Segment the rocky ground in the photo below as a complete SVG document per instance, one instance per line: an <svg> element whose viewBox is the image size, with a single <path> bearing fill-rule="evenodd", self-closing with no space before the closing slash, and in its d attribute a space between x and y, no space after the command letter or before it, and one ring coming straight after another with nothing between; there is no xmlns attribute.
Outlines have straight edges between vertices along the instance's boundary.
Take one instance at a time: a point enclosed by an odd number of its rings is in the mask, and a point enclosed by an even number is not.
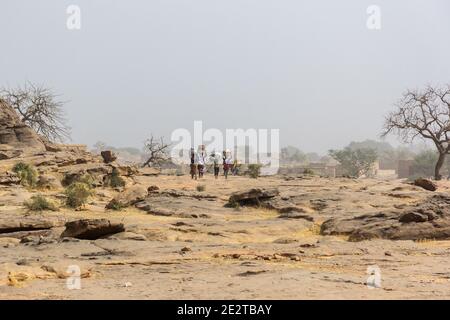
<svg viewBox="0 0 450 320"><path fill-rule="evenodd" d="M32 158L37 167L56 182L44 190L32 190L13 183L0 183L0 299L299 299L386 299L403 298L448 299L450 295L450 248L447 205L450 182L439 182L437 191L433 192L399 181L385 181L370 179L325 178L306 176L277 176L254 179L239 177L215 180L209 174L202 181L193 181L187 176L172 176L156 175L150 170L126 174L132 169L120 168L127 182L125 190L98 186L88 205L81 212L61 206L58 212L28 213L22 202L38 192L57 202L63 198L62 187L58 184L63 170L66 177L81 170L107 173L111 166L100 162L89 165L77 162L76 157L62 156L59 150L42 165L40 157ZM83 239L81 228L98 231L97 226L78 225L66 228L65 223L80 219L107 219L110 223L107 234L92 232ZM120 211L105 209L113 198L128 205ZM381 277L380 287L373 288L369 272L379 270ZM67 289L78 281L72 272L80 269L80 289ZM0 169L6 171L14 160L1 160ZM197 185L205 185L204 191L197 191ZM103 224L103 220L88 220Z"/></svg>

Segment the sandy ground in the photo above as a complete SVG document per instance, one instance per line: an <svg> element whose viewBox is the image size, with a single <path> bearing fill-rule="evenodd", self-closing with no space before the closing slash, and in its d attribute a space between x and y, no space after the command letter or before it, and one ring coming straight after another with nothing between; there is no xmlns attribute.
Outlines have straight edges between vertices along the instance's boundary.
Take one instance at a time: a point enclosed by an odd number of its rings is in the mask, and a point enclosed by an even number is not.
<svg viewBox="0 0 450 320"><path fill-rule="evenodd" d="M61 241L45 243L19 243L17 239L0 237L0 299L398 299L450 299L450 241L405 241L375 240L352 242L341 236L320 236L320 223L331 217L351 216L391 209L418 202L432 193L397 181L386 181L371 179L347 179L264 177L257 179L232 177L227 181L214 179L209 175L199 182L183 176L136 177L135 182L144 186L155 185L162 190L170 189L194 191L199 183L206 186L203 193L218 196L213 200L208 199L174 198L166 205L169 209L173 206L181 207L184 211L206 214L208 218L182 218L174 216L156 216L132 207L119 212L104 210L105 205L116 192L110 189L97 189L97 194L83 212L63 208L58 212L30 213L41 217L68 220L84 218L106 218L124 223L127 233L110 239ZM244 207L238 208L223 208L231 192L252 187L270 187L278 187L282 196L290 197L314 220L280 218L278 212L268 209ZM21 203L33 193L20 187L0 189L0 215L20 218L27 214ZM78 281L78 277L66 278L69 266L80 267L80 289L69 289L70 285ZM379 270L380 288L371 287L370 270ZM448 195L450 182L439 182L439 191ZM61 190L46 193L57 200ZM53 231L56 236L65 229L62 225Z"/></svg>

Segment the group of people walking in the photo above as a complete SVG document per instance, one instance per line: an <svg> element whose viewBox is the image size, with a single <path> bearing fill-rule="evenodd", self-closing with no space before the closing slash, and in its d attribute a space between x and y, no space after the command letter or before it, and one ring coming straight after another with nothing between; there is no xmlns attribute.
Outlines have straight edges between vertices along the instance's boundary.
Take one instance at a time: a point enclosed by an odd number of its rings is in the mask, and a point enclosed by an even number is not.
<svg viewBox="0 0 450 320"><path fill-rule="evenodd" d="M220 154L214 150L208 156L204 145L199 146L197 153L194 149L195 148L191 148L190 155L190 170L191 178L196 180L199 178L203 178L204 174L207 170L206 166L209 164L213 165L215 179L218 179L219 174L220 170L220 166L222 163L224 177L227 179L230 172L237 175L238 166L236 161L233 162L230 150L225 150Z"/></svg>

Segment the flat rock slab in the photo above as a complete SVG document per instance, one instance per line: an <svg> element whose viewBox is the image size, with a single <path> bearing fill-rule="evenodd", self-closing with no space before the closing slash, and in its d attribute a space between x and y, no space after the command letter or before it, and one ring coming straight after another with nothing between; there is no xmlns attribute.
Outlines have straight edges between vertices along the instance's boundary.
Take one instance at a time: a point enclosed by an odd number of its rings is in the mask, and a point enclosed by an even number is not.
<svg viewBox="0 0 450 320"><path fill-rule="evenodd" d="M348 235L350 241L357 241L378 238L397 240L450 239L450 197L443 195L436 195L429 198L425 201L415 206L408 207L401 211L381 212L372 214L368 214L350 218L333 218L324 222L321 227L321 235Z"/></svg>
<svg viewBox="0 0 450 320"><path fill-rule="evenodd" d="M6 233L10 233L24 231L43 230L50 229L56 226L55 222L50 220L26 219L19 221L16 219L14 220L10 219L5 220L0 220L0 234Z"/></svg>
<svg viewBox="0 0 450 320"><path fill-rule="evenodd" d="M61 238L69 237L73 238L89 240L94 240L104 236L111 235L117 233L124 232L125 230L123 223L112 223L106 219L82 219L80 220L72 221L65 224L66 228L62 234L61 233Z"/></svg>

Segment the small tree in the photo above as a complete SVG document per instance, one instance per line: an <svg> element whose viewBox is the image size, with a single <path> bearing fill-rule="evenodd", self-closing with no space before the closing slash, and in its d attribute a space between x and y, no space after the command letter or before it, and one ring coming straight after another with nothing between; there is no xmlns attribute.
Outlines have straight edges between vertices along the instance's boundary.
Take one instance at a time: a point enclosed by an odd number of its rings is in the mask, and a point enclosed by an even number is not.
<svg viewBox="0 0 450 320"><path fill-rule="evenodd" d="M66 122L63 109L63 102L57 100L57 96L48 88L30 83L27 83L24 87L20 87L16 89L2 89L0 95L7 103L15 109L23 122L35 130L39 134L51 141L63 141L70 138L70 129Z"/></svg>
<svg viewBox="0 0 450 320"><path fill-rule="evenodd" d="M414 156L414 161L411 168L412 174L411 178L424 177L430 177L434 175L435 165L438 159L439 155L435 150L428 149L430 150L425 150L421 152ZM449 160L447 157L442 167L441 172L443 171L448 175L450 166Z"/></svg>
<svg viewBox="0 0 450 320"><path fill-rule="evenodd" d="M30 187L34 187L36 185L37 181L38 174L35 168L30 164L24 163L25 162L20 162L15 164L12 170L14 172L19 176L21 184L24 186Z"/></svg>
<svg viewBox="0 0 450 320"><path fill-rule="evenodd" d="M89 197L93 195L93 191L89 185L85 183L81 182L73 182L70 186L66 188L65 193L66 197L66 205L73 208L77 209L85 205Z"/></svg>
<svg viewBox="0 0 450 320"><path fill-rule="evenodd" d="M152 136L145 141L144 152L148 155L146 160L143 165L143 167L157 166L169 160L170 160L169 150L170 144L165 143L163 137L157 139Z"/></svg>
<svg viewBox="0 0 450 320"><path fill-rule="evenodd" d="M440 170L445 160L446 155L450 152L450 85L444 87L436 87L428 86L423 91L415 90L408 90L395 106L396 110L388 114L385 121L382 137L392 133L397 134L404 142L409 143L419 137L423 139L432 141L438 152L438 156L434 170L434 176L436 180L441 180Z"/></svg>
<svg viewBox="0 0 450 320"><path fill-rule="evenodd" d="M374 149L366 148L353 149L349 147L347 147L342 150L330 150L329 152L330 156L340 163L345 173L352 177L359 177L363 175L367 175L373 167L374 164L377 159L377 154Z"/></svg>

